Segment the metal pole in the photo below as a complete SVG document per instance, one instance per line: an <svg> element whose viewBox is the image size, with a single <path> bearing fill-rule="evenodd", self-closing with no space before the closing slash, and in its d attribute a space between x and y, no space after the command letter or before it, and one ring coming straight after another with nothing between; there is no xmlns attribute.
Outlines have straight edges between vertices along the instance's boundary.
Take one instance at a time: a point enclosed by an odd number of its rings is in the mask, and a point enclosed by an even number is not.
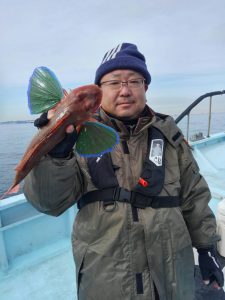
<svg viewBox="0 0 225 300"><path fill-rule="evenodd" d="M205 94L201 96L197 99L184 111L177 117L175 121L176 123L180 122L183 117L184 117L199 103L204 99L209 97L212 96L225 94L225 90L221 91L217 91Z"/></svg>
<svg viewBox="0 0 225 300"><path fill-rule="evenodd" d="M189 138L189 130L190 116L190 111L187 116L187 142Z"/></svg>
<svg viewBox="0 0 225 300"><path fill-rule="evenodd" d="M210 96L209 103L209 109L208 124L208 130L207 137L211 136L210 135L211 123L211 118L212 104L212 96Z"/></svg>

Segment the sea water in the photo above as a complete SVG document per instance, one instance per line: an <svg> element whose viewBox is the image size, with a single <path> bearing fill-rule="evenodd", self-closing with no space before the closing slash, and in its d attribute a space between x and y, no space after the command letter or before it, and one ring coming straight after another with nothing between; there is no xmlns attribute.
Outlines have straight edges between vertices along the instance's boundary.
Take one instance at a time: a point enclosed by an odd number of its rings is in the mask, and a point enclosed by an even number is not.
<svg viewBox="0 0 225 300"><path fill-rule="evenodd" d="M37 133L37 128L34 127L33 123L29 122L5 122L0 124L0 195L2 195L9 187L12 183L15 175L15 168L18 163L21 159L33 136ZM22 183L20 189L18 193L22 193Z"/></svg>
<svg viewBox="0 0 225 300"><path fill-rule="evenodd" d="M37 132L37 128L35 128L32 122L0 122L0 195L2 195L9 187L12 183L15 175L15 168L18 163L21 159L32 138ZM190 115L190 130L189 137L196 133L202 132L205 137L207 134L208 118L207 114ZM225 112L212 114L211 123L211 133L221 132L225 130ZM186 134L187 122L186 117L177 125L182 129L184 134ZM23 183L20 188L19 193L23 193L22 192Z"/></svg>

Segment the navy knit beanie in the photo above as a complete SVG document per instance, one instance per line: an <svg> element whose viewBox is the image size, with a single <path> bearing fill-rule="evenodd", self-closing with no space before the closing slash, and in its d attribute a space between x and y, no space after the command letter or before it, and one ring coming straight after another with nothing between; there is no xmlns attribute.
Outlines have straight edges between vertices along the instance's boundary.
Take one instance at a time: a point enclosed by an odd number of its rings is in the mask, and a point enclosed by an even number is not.
<svg viewBox="0 0 225 300"><path fill-rule="evenodd" d="M146 84L150 84L151 80L151 76L147 69L144 55L139 52L136 45L129 43L122 43L106 53L103 58L102 62L96 72L95 79L95 84L99 85L102 77L106 74L114 70L121 69L130 69L138 72L143 75L146 81Z"/></svg>

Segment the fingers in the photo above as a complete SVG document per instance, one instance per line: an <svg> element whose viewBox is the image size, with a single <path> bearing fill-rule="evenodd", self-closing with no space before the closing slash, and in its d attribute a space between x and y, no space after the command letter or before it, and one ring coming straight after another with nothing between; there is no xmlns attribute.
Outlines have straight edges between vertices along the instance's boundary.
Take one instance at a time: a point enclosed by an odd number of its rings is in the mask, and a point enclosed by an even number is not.
<svg viewBox="0 0 225 300"><path fill-rule="evenodd" d="M216 281L213 281L212 283L212 287L219 290L220 288L221 290L221 288Z"/></svg>
<svg viewBox="0 0 225 300"><path fill-rule="evenodd" d="M203 282L207 285L211 282L208 280L203 280Z"/></svg>
<svg viewBox="0 0 225 300"><path fill-rule="evenodd" d="M62 103L65 101L66 97L67 95L68 97L68 93L64 90L64 97L54 106L48 111L48 116L47 114L48 119L51 119L55 113L55 112L57 109L61 104Z"/></svg>
<svg viewBox="0 0 225 300"><path fill-rule="evenodd" d="M61 101L54 106L54 107L49 110L47 115L48 119L50 119L54 116L55 112L56 111L58 107L61 102Z"/></svg>
<svg viewBox="0 0 225 300"><path fill-rule="evenodd" d="M214 281L211 283L212 287L219 290L221 289L221 288L216 281ZM207 285L209 285L210 284L210 280L203 280L203 282Z"/></svg>
<svg viewBox="0 0 225 300"><path fill-rule="evenodd" d="M50 110L49 109L47 116L48 119L51 119L53 116L55 112L55 108L54 108ZM68 125L66 128L66 133L72 133L73 132L75 128L74 129L74 125Z"/></svg>
<svg viewBox="0 0 225 300"><path fill-rule="evenodd" d="M72 133L74 130L74 126L72 125L68 125L66 129L66 133Z"/></svg>
<svg viewBox="0 0 225 300"><path fill-rule="evenodd" d="M47 118L50 119L53 117L55 110L56 109L51 109L48 111Z"/></svg>
<svg viewBox="0 0 225 300"><path fill-rule="evenodd" d="M50 120L54 115L57 108L60 103L61 102L62 102L64 98L62 100L51 109L49 110L47 114L47 118ZM66 128L66 133L72 133L75 129L76 128L72 125L68 125Z"/></svg>

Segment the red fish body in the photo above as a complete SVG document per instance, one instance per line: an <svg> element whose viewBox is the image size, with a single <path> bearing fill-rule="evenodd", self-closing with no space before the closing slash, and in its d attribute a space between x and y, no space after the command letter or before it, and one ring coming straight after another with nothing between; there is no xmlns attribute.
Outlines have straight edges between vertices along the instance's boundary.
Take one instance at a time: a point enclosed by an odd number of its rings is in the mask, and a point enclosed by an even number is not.
<svg viewBox="0 0 225 300"><path fill-rule="evenodd" d="M55 106L56 108L53 116L45 126L34 136L23 157L15 169L16 171L16 175L13 183L6 193L4 195L15 192L15 187L20 183L36 164L40 161L41 157L45 155L56 146L59 142L63 140L66 134L66 127L71 124L79 128L86 121L90 119L93 114L98 108L100 106L102 94L101 89L95 85L87 85L73 90Z"/></svg>

